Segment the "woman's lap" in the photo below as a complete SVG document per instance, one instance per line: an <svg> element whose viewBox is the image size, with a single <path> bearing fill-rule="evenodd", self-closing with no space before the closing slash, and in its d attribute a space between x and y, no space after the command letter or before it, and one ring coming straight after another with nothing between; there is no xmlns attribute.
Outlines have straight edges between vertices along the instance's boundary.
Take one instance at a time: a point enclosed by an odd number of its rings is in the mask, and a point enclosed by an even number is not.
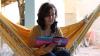
<svg viewBox="0 0 100 56"><path fill-rule="evenodd" d="M57 56L52 52L49 53L44 55L41 56Z"/></svg>
<svg viewBox="0 0 100 56"><path fill-rule="evenodd" d="M41 55L44 56L70 56L70 53L66 52L68 51L63 50L62 51L58 51L47 53L49 54Z"/></svg>
<svg viewBox="0 0 100 56"><path fill-rule="evenodd" d="M70 54L66 51L62 50L62 51L55 52L55 55L58 56L70 56Z"/></svg>

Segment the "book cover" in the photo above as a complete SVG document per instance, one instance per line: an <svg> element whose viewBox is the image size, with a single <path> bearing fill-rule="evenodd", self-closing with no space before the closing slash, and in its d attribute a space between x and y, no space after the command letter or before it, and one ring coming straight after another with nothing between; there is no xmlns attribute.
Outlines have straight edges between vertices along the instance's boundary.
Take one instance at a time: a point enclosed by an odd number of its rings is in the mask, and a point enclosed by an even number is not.
<svg viewBox="0 0 100 56"><path fill-rule="evenodd" d="M57 47L65 47L67 45L68 41L68 39L67 38L59 37L55 37L53 38L37 38L35 42L36 44L36 46L34 47L38 48L42 46L42 45L46 45L53 44L57 45Z"/></svg>

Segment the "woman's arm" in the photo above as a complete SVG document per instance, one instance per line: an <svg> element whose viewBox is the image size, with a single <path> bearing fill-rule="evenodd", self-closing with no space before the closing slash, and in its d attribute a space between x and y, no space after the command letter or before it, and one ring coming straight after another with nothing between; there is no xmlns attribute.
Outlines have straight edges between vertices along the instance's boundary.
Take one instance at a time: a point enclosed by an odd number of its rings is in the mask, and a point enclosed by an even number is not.
<svg viewBox="0 0 100 56"><path fill-rule="evenodd" d="M51 44L46 47L45 45L44 45L39 48L35 48L34 46L36 45L35 41L38 36L40 36L39 28L35 26L31 31L30 35L29 39L30 38L28 46L34 50L34 52L33 52L35 56L39 56L44 55L52 51L52 50L55 46L55 44Z"/></svg>
<svg viewBox="0 0 100 56"><path fill-rule="evenodd" d="M31 31L29 37L29 41L28 46L32 48L36 45L35 42L36 39L39 35L38 29L39 30L37 26L34 26Z"/></svg>

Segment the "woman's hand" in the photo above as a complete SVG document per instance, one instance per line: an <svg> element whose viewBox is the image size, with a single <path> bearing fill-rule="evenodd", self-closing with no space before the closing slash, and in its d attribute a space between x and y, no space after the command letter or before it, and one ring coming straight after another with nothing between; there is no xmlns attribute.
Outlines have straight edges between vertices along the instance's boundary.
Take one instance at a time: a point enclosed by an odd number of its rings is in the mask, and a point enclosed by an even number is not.
<svg viewBox="0 0 100 56"><path fill-rule="evenodd" d="M55 44L50 44L50 46L49 44L46 48L45 45L41 46L39 49L35 50L35 52L36 56L44 55L52 51L55 46Z"/></svg>

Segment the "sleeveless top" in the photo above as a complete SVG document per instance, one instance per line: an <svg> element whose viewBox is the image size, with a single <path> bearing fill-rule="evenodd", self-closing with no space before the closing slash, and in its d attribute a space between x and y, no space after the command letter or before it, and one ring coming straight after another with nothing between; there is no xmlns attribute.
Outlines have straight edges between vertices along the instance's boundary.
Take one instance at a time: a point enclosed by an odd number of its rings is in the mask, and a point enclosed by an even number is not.
<svg viewBox="0 0 100 56"><path fill-rule="evenodd" d="M32 36L35 36L35 37L32 37L33 40L34 38L52 38L58 36L62 37L63 36L61 31L60 28L57 28L57 31L55 33L51 33L51 35L50 36L45 36L41 34L43 33L42 29L38 25L37 26L34 26L34 28L32 30L33 33L32 33ZM56 50L59 49L60 49L55 47L54 49L56 49ZM34 33L34 34L33 34Z"/></svg>
<svg viewBox="0 0 100 56"><path fill-rule="evenodd" d="M45 35L43 35L44 32L43 32L43 30L41 29L40 26L37 25L37 26L34 26L34 28L32 29L32 32L33 32L32 35L37 37L48 37L48 38L52 38L53 37L59 36L62 37L63 36L61 31L60 28L57 28L57 31L53 33L50 34L49 36L45 36ZM34 33L34 34L33 34ZM34 37L33 38L34 38Z"/></svg>

